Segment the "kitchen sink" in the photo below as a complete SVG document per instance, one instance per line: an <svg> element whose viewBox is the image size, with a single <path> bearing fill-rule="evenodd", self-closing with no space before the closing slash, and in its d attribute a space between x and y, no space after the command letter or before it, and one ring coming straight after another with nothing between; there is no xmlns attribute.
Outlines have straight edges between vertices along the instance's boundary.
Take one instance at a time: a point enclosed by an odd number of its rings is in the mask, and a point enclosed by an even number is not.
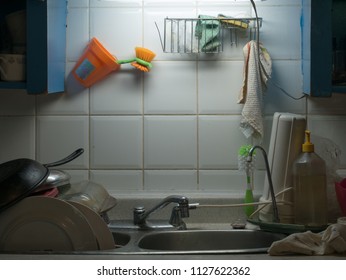
<svg viewBox="0 0 346 280"><path fill-rule="evenodd" d="M248 230L189 230L185 231L163 232L149 234L140 239L138 243L138 248L149 250L169 251L188 252L216 252L220 253L224 252L233 253L243 253L266 252L272 243L283 238L284 237L280 234L271 233L262 231Z"/></svg>
<svg viewBox="0 0 346 280"><path fill-rule="evenodd" d="M226 254L224 253L235 254L266 253L268 249L273 242L284 238L287 235L257 230L201 230L166 231L146 231L112 232L116 245L117 249L107 251L104 253L117 254Z"/></svg>

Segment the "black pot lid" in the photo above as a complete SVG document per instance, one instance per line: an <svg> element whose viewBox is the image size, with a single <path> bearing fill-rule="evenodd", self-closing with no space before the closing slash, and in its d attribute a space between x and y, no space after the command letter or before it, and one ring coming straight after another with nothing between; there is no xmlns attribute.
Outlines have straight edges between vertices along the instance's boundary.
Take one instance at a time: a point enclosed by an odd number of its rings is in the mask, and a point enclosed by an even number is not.
<svg viewBox="0 0 346 280"><path fill-rule="evenodd" d="M19 159L13 160L0 164L0 211L2 211L26 197L32 192L41 184L45 181L49 174L49 169L43 165L33 160L23 158L25 159Z"/></svg>

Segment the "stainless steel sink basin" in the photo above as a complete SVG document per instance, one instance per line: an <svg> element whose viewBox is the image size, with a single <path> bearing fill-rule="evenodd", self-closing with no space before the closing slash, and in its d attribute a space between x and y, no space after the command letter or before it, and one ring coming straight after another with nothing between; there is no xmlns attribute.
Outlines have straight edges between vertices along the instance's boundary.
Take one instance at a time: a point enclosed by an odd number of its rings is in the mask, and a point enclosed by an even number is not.
<svg viewBox="0 0 346 280"><path fill-rule="evenodd" d="M177 252L182 253L184 252L189 253L256 253L266 252L272 243L285 237L286 235L254 230L187 230L185 231L155 232L144 235L138 242L138 247L141 249L153 251Z"/></svg>

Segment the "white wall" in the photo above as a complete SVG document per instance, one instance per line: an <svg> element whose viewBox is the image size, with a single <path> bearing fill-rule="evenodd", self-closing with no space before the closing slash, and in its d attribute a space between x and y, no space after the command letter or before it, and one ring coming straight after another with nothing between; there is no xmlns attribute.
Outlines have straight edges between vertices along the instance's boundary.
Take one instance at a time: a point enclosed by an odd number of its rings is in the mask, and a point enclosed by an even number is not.
<svg viewBox="0 0 346 280"><path fill-rule="evenodd" d="M161 27L165 17L196 17L200 14L253 15L249 1L203 1L107 0L68 0L68 7L66 92L62 94L33 97L17 91L0 91L0 161L23 157L35 158L45 163L59 159L82 146L85 150L84 155L63 167L73 176L73 180L90 179L103 184L115 195L143 195L162 192L231 195L244 194L245 176L237 169L237 153L240 146L252 142L245 138L239 129L242 106L236 103L242 82L243 60L242 49L248 38L240 38L238 46L226 45L223 53L207 56L172 54L163 53L154 21ZM273 60L272 80L297 98L302 94L300 21L301 0L269 0L264 2L257 2L259 16L263 18L260 38ZM264 101L266 133L263 146L268 147L273 112L290 112L308 115L309 127L314 135L332 139L341 149L340 168L346 169L345 143L346 135L346 95L336 95L327 99L294 100L288 97L270 83ZM68 74L93 36L98 38L109 51L120 59L133 58L135 46L143 46L157 53L151 73L140 73L129 65L124 65L121 70L89 89L84 89ZM256 191L261 191L264 175L263 170L256 172ZM264 168L259 159L259 167Z"/></svg>

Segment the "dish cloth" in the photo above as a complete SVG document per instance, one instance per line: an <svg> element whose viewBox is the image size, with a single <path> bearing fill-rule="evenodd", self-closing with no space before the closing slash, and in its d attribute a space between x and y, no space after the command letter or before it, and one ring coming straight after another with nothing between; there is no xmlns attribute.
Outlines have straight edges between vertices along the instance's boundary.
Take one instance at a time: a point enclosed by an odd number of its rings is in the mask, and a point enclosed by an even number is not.
<svg viewBox="0 0 346 280"><path fill-rule="evenodd" d="M244 59L243 82L238 101L239 104L244 104L242 111L242 118L240 124L240 128L244 135L248 138L252 136L261 140L263 136L262 101L263 97L263 92L265 91L267 82L271 75L272 69L272 63L271 58L268 52L261 43L259 44L260 50L258 51L257 41L252 40L245 45L243 49Z"/></svg>
<svg viewBox="0 0 346 280"><path fill-rule="evenodd" d="M276 241L272 244L268 251L269 254L274 256L283 255L297 254L310 255L326 255L336 253L346 253L346 224L332 224L324 231L320 233L312 233L311 231L307 231L302 233L295 233L290 235L282 240Z"/></svg>
<svg viewBox="0 0 346 280"><path fill-rule="evenodd" d="M216 51L219 46L221 45L220 38L220 21L214 17L205 15L199 15L195 30L195 35L199 40L200 46L200 50L204 52L211 52Z"/></svg>

